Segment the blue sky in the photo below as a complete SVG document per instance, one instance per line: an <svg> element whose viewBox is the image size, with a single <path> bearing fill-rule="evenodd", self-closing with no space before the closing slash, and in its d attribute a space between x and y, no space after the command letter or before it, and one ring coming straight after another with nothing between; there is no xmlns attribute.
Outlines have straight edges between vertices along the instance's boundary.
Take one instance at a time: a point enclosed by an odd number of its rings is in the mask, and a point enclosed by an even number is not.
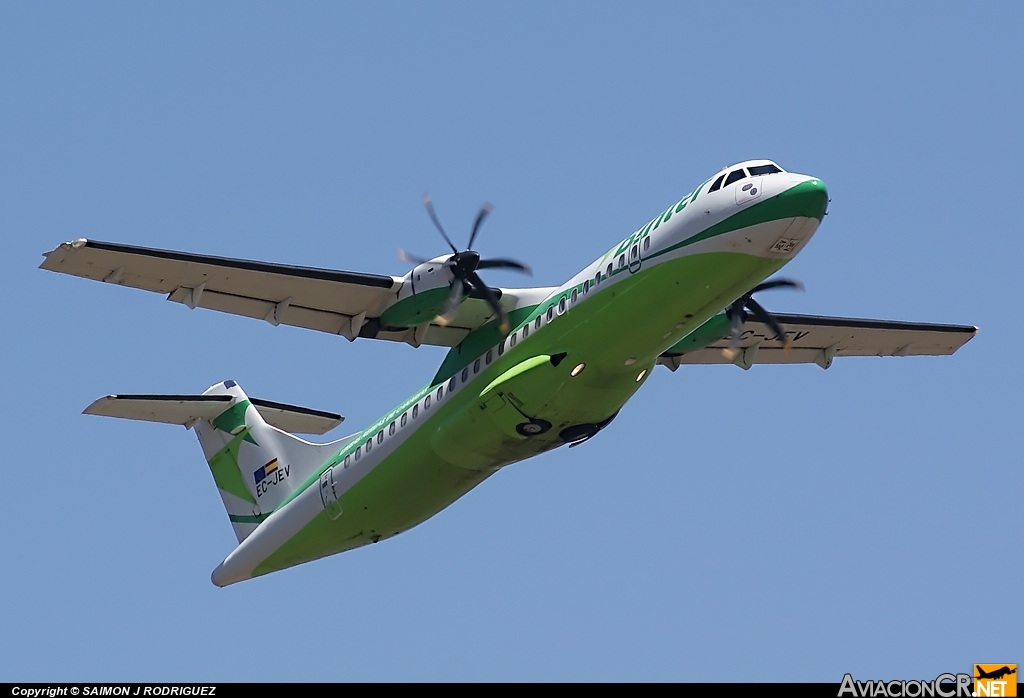
<svg viewBox="0 0 1024 698"><path fill-rule="evenodd" d="M1023 7L1016 3L737 3L687 7L676 3L380 3L272 4L5 3L0 9L0 194L4 328L0 335L4 493L0 579L0 680L811 680L929 678L979 662L1022 662L1021 532L1019 298ZM974 324L981 332L953 358L838 359L827 373L815 366L659 368L610 428L583 448L562 449L504 470L432 520L392 540L221 590L208 577L235 542L195 438L179 428L81 416L92 399L111 392L195 392L232 377L252 395L344 413L353 431L383 413L430 378L444 350L345 339L183 307L153 295L39 271L42 252L77 237L356 271L405 274L396 247L430 255L444 251L419 202L428 190L454 239L463 239L482 201L496 205L476 245L487 256L513 256L532 264L537 285L558 284L723 165L760 156L825 180L832 198L829 215L812 243L784 271L806 283L807 293L768 293L760 300L776 311ZM518 286L520 277L498 271L485 277L495 285Z"/></svg>

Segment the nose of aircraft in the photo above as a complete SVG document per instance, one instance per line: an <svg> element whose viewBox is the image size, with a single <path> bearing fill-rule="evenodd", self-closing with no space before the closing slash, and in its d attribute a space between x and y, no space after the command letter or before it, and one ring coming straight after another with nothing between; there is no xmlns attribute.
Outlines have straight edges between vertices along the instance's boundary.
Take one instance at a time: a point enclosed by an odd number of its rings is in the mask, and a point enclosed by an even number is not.
<svg viewBox="0 0 1024 698"><path fill-rule="evenodd" d="M787 216L803 216L815 218L821 221L827 210L828 200L828 191L823 181L813 177L805 177L802 181L784 192L781 196L787 209Z"/></svg>

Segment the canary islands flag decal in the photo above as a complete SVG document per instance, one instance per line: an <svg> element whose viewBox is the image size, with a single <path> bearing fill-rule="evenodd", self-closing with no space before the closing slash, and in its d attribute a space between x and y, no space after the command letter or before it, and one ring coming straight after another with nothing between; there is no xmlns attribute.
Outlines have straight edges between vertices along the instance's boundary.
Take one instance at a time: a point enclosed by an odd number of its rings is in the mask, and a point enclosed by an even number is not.
<svg viewBox="0 0 1024 698"><path fill-rule="evenodd" d="M974 681L975 687L973 695L977 697L1013 697L1017 695L1017 664L974 664Z"/></svg>
<svg viewBox="0 0 1024 698"><path fill-rule="evenodd" d="M276 457L269 462L254 472L254 480L257 485L278 470L278 461Z"/></svg>

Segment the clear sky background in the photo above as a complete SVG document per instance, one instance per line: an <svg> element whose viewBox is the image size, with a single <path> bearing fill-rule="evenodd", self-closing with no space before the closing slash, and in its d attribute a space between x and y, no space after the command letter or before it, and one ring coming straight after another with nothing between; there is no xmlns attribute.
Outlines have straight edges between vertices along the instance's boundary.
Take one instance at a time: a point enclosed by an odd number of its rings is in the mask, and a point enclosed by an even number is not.
<svg viewBox="0 0 1024 698"><path fill-rule="evenodd" d="M927 678L982 662L1024 662L1020 500L1022 491L1020 323L1024 6L1019 3L474 3L6 3L0 5L0 240L3 504L0 508L0 680L811 680ZM389 541L219 590L208 575L236 544L197 442L181 428L81 416L92 399L113 392L193 393L231 377L251 395L344 413L340 437L378 417L429 379L445 350L331 336L170 304L160 296L40 271L41 253L76 237L338 269L404 275L396 247L429 256L445 251L419 201L428 190L455 241L463 240L482 201L496 205L476 245L484 255L519 257L533 266L536 285L559 284L722 166L762 157L825 180L833 202L818 235L784 273L806 283L807 293L767 292L759 300L778 311L979 325L980 334L952 358L838 359L827 373L814 365L659 369L608 429L590 443L511 466L423 525ZM493 285L518 286L524 279L501 271L484 274Z"/></svg>

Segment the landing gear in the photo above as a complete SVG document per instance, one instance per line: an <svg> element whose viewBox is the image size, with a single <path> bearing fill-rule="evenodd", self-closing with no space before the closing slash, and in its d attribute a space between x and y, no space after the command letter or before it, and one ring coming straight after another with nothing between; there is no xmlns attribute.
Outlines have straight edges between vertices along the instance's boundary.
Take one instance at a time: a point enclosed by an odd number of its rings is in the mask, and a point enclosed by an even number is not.
<svg viewBox="0 0 1024 698"><path fill-rule="evenodd" d="M517 432L522 436L531 437L543 434L550 430L552 426L550 422L542 419L535 418L519 424L515 427Z"/></svg>

